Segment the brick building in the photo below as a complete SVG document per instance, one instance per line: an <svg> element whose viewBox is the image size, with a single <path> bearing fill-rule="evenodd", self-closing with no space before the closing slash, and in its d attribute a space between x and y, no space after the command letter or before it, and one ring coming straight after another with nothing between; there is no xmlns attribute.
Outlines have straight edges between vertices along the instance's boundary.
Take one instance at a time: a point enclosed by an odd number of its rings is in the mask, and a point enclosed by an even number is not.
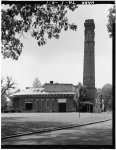
<svg viewBox="0 0 116 150"><path fill-rule="evenodd" d="M53 83L53 81L49 82L51 83L46 83L44 86L44 88L26 88L26 90L18 92L12 95L11 99L12 97L13 106L15 109L19 109L23 111L24 112L75 112L79 110L79 108L77 108L76 103L74 99L75 93L75 86L72 84L63 84ZM83 100L80 104L80 111L85 112L93 112L93 103Z"/></svg>
<svg viewBox="0 0 116 150"><path fill-rule="evenodd" d="M75 112L76 110L76 104L74 100L75 89L74 85L70 84L60 84L51 82L44 85L44 88L27 88L26 90L18 92L14 94L13 93L12 99L13 103L13 107L17 109L21 109L22 111L29 112L27 111L36 112Z"/></svg>

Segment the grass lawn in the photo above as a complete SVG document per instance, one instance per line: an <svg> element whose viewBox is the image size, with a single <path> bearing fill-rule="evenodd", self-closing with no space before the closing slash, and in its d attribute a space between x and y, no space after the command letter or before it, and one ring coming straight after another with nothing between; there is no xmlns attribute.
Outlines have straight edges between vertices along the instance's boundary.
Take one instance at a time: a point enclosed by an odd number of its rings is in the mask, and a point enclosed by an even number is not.
<svg viewBox="0 0 116 150"><path fill-rule="evenodd" d="M16 134L24 133L33 132L39 129L43 128L56 127L65 125L64 123L54 122L48 122L44 121L36 122L28 122L30 121L26 122L28 121L23 122L19 122L15 121L11 122L13 121L3 121L2 119L3 124L2 122L2 129L1 127L2 135L1 133L2 137L9 136Z"/></svg>
<svg viewBox="0 0 116 150"><path fill-rule="evenodd" d="M2 125L1 130L2 137L8 136L21 133L32 132L42 128L57 127L66 125L71 124L79 124L96 121L101 120L108 119L112 117L111 113L81 113L81 117L79 119L78 113L9 113L7 114L2 114L1 125Z"/></svg>

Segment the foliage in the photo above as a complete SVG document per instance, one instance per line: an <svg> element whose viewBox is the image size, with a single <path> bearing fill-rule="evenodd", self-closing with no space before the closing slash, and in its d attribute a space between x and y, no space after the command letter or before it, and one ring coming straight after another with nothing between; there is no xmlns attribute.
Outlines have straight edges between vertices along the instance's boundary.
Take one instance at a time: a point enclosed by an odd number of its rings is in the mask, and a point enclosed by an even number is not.
<svg viewBox="0 0 116 150"><path fill-rule="evenodd" d="M33 83L33 87L36 88L38 88L42 86L39 79L36 77Z"/></svg>
<svg viewBox="0 0 116 150"><path fill-rule="evenodd" d="M7 97L4 95L2 95L1 98L1 111L8 109L7 108Z"/></svg>
<svg viewBox="0 0 116 150"><path fill-rule="evenodd" d="M104 101L104 104L105 110L109 109L107 110L112 109L112 85L110 84L105 84L102 89L102 93Z"/></svg>
<svg viewBox="0 0 116 150"><path fill-rule="evenodd" d="M12 89L16 89L15 88L16 83L14 81L12 77L7 76L5 77L6 78L2 77L1 82L1 104L2 110L6 109L7 107L7 97L9 97L10 93L10 92Z"/></svg>
<svg viewBox="0 0 116 150"><path fill-rule="evenodd" d="M96 99L94 100L98 100L95 102L100 104L100 109L102 110L104 103L102 90L103 89L99 88L97 89L96 90ZM103 109L103 111L104 111L104 110Z"/></svg>
<svg viewBox="0 0 116 150"><path fill-rule="evenodd" d="M116 6L114 5L113 7L109 9L108 22L107 27L108 33L109 31L109 36L112 37L113 35L113 24L115 23L116 19Z"/></svg>
<svg viewBox="0 0 116 150"><path fill-rule="evenodd" d="M74 99L77 105L77 108L80 102L81 101L82 101L85 96L86 92L86 87L84 86L79 82L78 85L75 86L75 91L76 89Z"/></svg>
<svg viewBox="0 0 116 150"><path fill-rule="evenodd" d="M102 89L101 88L97 88L99 89L96 89L96 97L100 97L99 96L101 93Z"/></svg>
<svg viewBox="0 0 116 150"><path fill-rule="evenodd" d="M112 85L107 83L107 84L104 85L102 89L97 89L97 98L98 98L101 105L101 109L103 104L104 104L104 110L111 110L112 108Z"/></svg>
<svg viewBox="0 0 116 150"><path fill-rule="evenodd" d="M70 29L75 31L77 28L77 26L68 22L68 18L66 17L67 11L67 10L71 10L73 11L77 8L77 4L71 2L66 4L61 4L48 3L46 1L46 4L30 3L32 4L27 3L11 4L9 2L9 7L5 10L6 9L2 9L2 54L5 58L9 58L17 60L21 53L22 52L23 44L21 41L21 37L25 37L25 34L30 35L38 41L38 45L41 46L45 45L48 39L54 38L59 39L59 34L63 28L66 32L69 28Z"/></svg>

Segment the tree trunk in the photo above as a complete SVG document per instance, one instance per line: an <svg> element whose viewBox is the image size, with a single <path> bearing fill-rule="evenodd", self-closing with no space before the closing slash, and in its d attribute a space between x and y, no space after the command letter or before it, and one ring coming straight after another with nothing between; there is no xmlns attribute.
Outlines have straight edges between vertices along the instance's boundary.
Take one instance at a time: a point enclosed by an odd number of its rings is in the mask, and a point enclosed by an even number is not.
<svg viewBox="0 0 116 150"><path fill-rule="evenodd" d="M80 103L78 103L79 113L79 119L80 117Z"/></svg>

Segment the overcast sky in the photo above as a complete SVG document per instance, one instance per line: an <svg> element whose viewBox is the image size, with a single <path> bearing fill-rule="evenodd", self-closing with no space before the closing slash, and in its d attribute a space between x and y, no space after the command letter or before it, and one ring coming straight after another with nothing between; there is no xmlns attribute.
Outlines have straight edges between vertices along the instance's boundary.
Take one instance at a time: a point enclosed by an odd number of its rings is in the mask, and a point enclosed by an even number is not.
<svg viewBox="0 0 116 150"><path fill-rule="evenodd" d="M94 19L95 25L95 84L97 88L101 88L104 84L108 83L112 83L112 40L109 36L107 30L106 25L108 21L107 15L109 14L108 9L113 5L107 4L108 5L104 4L100 5L79 5L78 9L75 12L69 11L67 15L70 22L77 24L77 32L70 30L66 31L62 31L60 35L60 39L56 39L48 40L46 45L42 47L37 46L37 41L32 38L28 38L28 37L23 40L24 47L21 55L17 61L9 59L1 59L2 63L1 68L1 76L5 76L8 75L13 77L17 83L17 88L24 89L25 87L32 86L33 81L37 76L41 83L43 84L52 80L52 81L60 83L67 83L78 84L78 82L83 82L83 70L84 48L84 23L86 19Z"/></svg>

